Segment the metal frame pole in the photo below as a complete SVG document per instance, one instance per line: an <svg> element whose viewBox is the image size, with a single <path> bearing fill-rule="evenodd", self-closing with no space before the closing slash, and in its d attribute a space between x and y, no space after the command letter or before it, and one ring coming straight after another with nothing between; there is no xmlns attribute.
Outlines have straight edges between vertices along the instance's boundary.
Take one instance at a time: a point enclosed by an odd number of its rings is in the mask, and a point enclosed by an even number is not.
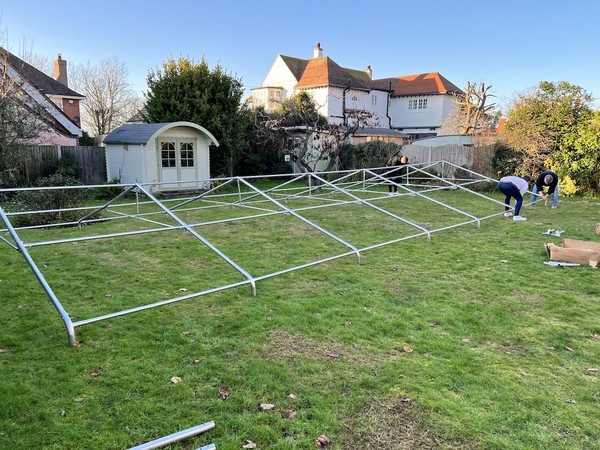
<svg viewBox="0 0 600 450"><path fill-rule="evenodd" d="M278 206L294 216L307 224L339 242L352 250L356 254L357 260L360 264L360 253L356 247L332 233L299 214L294 210L288 208L284 205L268 195L258 190L244 179L240 179L242 182L260 195L261 195L268 199Z"/></svg>
<svg viewBox="0 0 600 450"><path fill-rule="evenodd" d="M392 183L401 188L408 191L412 194L437 204L446 208L464 215L473 219L476 221L478 230L480 227L480 220L475 216L459 209L446 204L440 201L431 198L417 191L413 190L402 184L399 184L392 181ZM376 178L380 176L370 171Z"/></svg>
<svg viewBox="0 0 600 450"><path fill-rule="evenodd" d="M361 199L361 198L342 188L337 187L326 180L318 176L314 175L316 179L340 191L353 198L362 204L364 204L398 220L402 221L404 223L420 230L424 232L427 236L428 243L431 241L431 234L429 230L415 223L382 208L372 204L367 200Z"/></svg>
<svg viewBox="0 0 600 450"><path fill-rule="evenodd" d="M206 423L160 438L131 448L128 450L149 450L165 446L200 434L215 428L215 421L211 421Z"/></svg>
<svg viewBox="0 0 600 450"><path fill-rule="evenodd" d="M198 233L189 225L164 205L152 194L142 186L138 185L139 188L162 209L186 230L203 243L239 272L248 280L251 286L252 296L256 296L256 284L254 279L250 274L217 248L205 238Z"/></svg>
<svg viewBox="0 0 600 450"><path fill-rule="evenodd" d="M21 253L24 257L33 272L44 290L52 302L64 323L67 330L69 344L72 345L76 342L75 337L74 325L70 317L56 296L43 275L31 257L6 216L2 208L0 206L0 217L4 223L7 229Z"/></svg>

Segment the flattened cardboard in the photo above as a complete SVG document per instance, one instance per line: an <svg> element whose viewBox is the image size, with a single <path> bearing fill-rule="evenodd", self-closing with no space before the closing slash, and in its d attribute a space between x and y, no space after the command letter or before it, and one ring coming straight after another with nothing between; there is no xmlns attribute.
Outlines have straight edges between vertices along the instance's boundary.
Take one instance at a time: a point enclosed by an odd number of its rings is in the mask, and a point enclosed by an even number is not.
<svg viewBox="0 0 600 450"><path fill-rule="evenodd" d="M570 262L589 265L596 268L600 262L600 243L596 242L585 241L569 239L565 239L560 246L558 246L552 243L545 244L546 251L549 259L555 261Z"/></svg>

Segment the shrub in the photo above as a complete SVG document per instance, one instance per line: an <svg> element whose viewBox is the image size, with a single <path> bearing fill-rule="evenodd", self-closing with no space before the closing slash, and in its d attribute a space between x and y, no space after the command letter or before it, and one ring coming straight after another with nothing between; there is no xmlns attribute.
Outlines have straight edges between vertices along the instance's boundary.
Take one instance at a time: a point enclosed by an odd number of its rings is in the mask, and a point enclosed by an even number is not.
<svg viewBox="0 0 600 450"><path fill-rule="evenodd" d="M114 178L103 184L108 187L101 187L95 188L90 191L90 197L100 200L112 200L124 191L123 187L113 186L110 185L121 184L121 180L118 178ZM130 197L135 194L129 193L124 197Z"/></svg>
<svg viewBox="0 0 600 450"><path fill-rule="evenodd" d="M399 153L402 147L394 143L379 141L377 140L359 144L347 146L340 155L340 162L341 168L350 170L385 166L389 157L395 153Z"/></svg>
<svg viewBox="0 0 600 450"><path fill-rule="evenodd" d="M83 189L43 189L41 190L27 190L19 192L14 198L8 209L13 212L24 211L45 211L81 207L88 196ZM18 226L31 226L76 221L83 215L82 211L51 211L39 213L14 216L13 225ZM75 178L57 173L46 177L38 178L34 187L72 186L81 185Z"/></svg>
<svg viewBox="0 0 600 450"><path fill-rule="evenodd" d="M559 185L559 195L571 196L575 195L578 191L578 187L577 187L575 182L568 176L563 176L565 177L560 178Z"/></svg>

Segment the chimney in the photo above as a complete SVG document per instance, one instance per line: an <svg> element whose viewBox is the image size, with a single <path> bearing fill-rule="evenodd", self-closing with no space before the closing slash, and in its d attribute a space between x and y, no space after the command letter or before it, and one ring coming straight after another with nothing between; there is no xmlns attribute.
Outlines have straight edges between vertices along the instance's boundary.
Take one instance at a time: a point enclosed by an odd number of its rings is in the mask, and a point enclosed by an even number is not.
<svg viewBox="0 0 600 450"><path fill-rule="evenodd" d="M67 61L62 59L59 53L57 58L54 62L54 71L55 79L62 84L68 87L67 66Z"/></svg>
<svg viewBox="0 0 600 450"><path fill-rule="evenodd" d="M368 65L365 71L369 77L371 80L372 78L373 73L372 69L370 65Z"/></svg>
<svg viewBox="0 0 600 450"><path fill-rule="evenodd" d="M323 51L321 47L319 42L317 42L316 46L314 49L314 58L321 57L323 56Z"/></svg>

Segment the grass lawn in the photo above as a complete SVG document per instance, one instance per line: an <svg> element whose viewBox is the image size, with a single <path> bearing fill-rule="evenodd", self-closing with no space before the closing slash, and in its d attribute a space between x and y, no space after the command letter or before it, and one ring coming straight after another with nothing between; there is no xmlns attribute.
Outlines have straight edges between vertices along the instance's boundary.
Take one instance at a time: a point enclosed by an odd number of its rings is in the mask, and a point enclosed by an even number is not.
<svg viewBox="0 0 600 450"><path fill-rule="evenodd" d="M430 244L423 236L362 253L360 264L351 256L258 282L256 298L245 286L77 328L78 347L69 347L63 324L21 255L0 241L0 449L125 449L213 420L214 429L168 448L193 449L215 442L218 449L239 449L250 441L259 449L314 449L317 436L328 435L332 449L600 449L600 371L600 344L600 270L589 267L558 268L545 265L544 243L563 240L541 234L550 228L565 230L563 237L600 241L594 230L600 219L600 201L563 198L556 211L539 205L522 211L529 221L519 223L499 217L433 234ZM186 232L172 231L129 237L31 248L30 252L75 321L241 280L240 275ZM200 227L196 230L256 277L346 251L346 247L288 214ZM360 248L419 231L361 205L306 210L305 216ZM454 212L416 197L393 197L377 204L423 226L437 228L466 220ZM501 206L459 191L432 193L433 197L480 216L500 211ZM149 226L139 222L113 221L84 227L87 234ZM22 232L28 238L40 240L82 233L74 228ZM225 218L232 211L216 209L182 213L187 221Z"/></svg>

